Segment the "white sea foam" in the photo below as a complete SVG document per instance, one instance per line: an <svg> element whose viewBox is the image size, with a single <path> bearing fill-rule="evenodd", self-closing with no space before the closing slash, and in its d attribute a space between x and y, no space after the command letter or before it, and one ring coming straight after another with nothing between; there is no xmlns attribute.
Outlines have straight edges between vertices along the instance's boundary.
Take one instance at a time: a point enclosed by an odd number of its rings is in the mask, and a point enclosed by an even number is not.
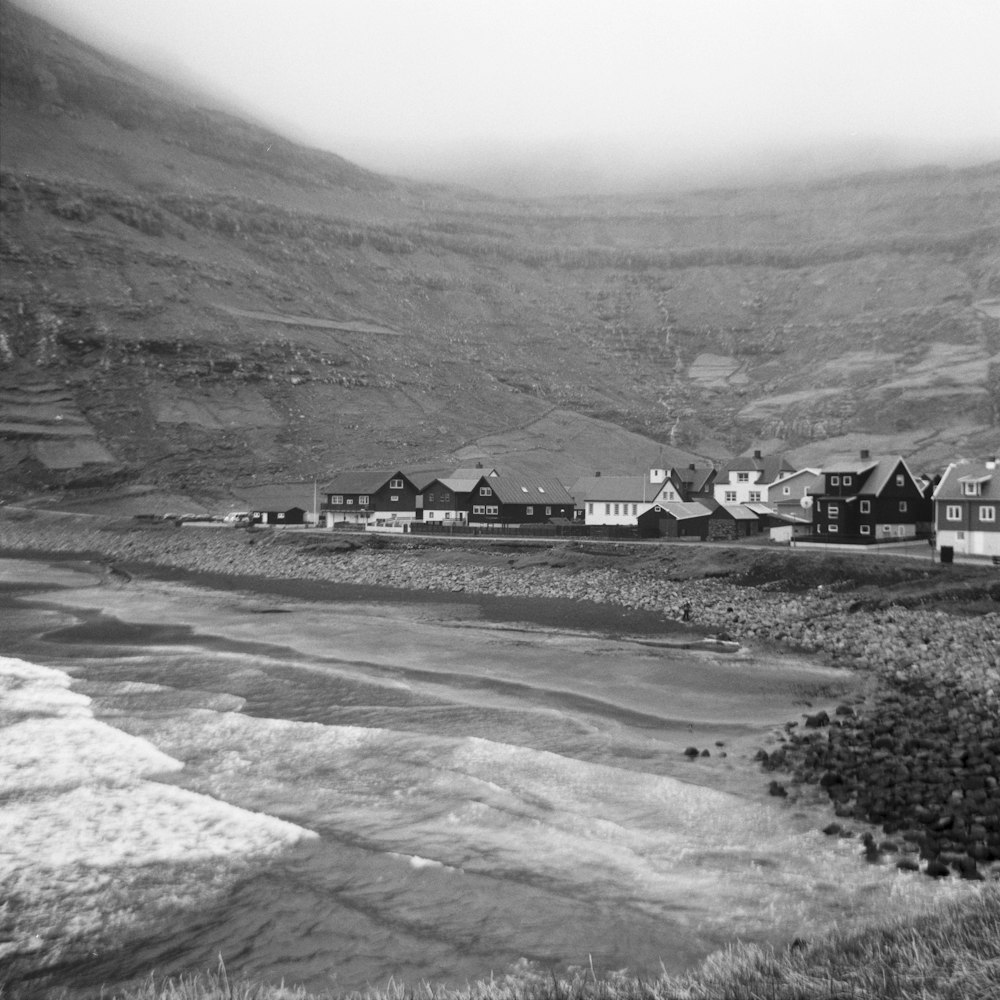
<svg viewBox="0 0 1000 1000"><path fill-rule="evenodd" d="M59 949L69 937L103 932L121 905L121 885L143 880L129 875L156 863L190 868L210 859L224 866L244 866L250 858L270 855L311 834L301 827L181 788L150 781L151 776L180 771L184 764L147 741L94 719L89 698L70 690L71 679L65 672L0 656L0 720L11 720L0 728L0 792L5 800L0 815L0 880L16 887L22 915L0 954L15 955L39 948L38 933L45 932L45 949ZM140 888L129 902L130 919L137 921L163 908L162 887L153 887L159 898L144 898ZM190 906L210 890L198 879L176 874L176 900ZM55 932L50 923L55 912L77 914L71 919L60 918ZM115 875L110 881L94 874L100 869Z"/></svg>

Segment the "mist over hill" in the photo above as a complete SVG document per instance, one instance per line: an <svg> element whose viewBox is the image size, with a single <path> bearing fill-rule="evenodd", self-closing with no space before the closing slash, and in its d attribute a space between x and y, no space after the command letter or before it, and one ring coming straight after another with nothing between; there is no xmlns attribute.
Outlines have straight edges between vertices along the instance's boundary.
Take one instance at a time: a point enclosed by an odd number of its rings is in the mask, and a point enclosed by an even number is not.
<svg viewBox="0 0 1000 1000"><path fill-rule="evenodd" d="M720 457L752 447L787 451L803 463L862 446L903 452L919 466L996 451L1000 432L1000 164L879 171L817 180L655 194L527 199L387 177L215 109L3 2L0 95L0 477L8 494L48 485L91 485L133 481L204 487L320 475L351 467L441 467L477 459L553 473L561 478Z"/></svg>

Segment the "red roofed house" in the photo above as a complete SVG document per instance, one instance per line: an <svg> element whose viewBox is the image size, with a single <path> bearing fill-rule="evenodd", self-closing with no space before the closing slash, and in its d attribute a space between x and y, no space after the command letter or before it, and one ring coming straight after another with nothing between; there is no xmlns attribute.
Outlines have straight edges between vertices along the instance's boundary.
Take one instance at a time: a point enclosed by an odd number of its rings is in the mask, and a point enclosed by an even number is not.
<svg viewBox="0 0 1000 1000"><path fill-rule="evenodd" d="M939 552L943 548L949 548L955 553L1000 558L1000 523L997 516L1000 505L1000 474L995 457L985 462L962 461L949 465L933 495L935 515L936 546Z"/></svg>

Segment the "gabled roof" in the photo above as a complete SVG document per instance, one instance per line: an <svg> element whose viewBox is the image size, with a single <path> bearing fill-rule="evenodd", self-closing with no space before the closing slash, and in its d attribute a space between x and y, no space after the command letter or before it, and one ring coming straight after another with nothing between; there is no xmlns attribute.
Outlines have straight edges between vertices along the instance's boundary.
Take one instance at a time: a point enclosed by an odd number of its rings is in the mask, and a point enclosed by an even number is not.
<svg viewBox="0 0 1000 1000"><path fill-rule="evenodd" d="M870 473L862 489L857 492L880 494L897 468L901 464L912 482L916 485L916 480L902 456L891 456L879 460L876 466Z"/></svg>
<svg viewBox="0 0 1000 1000"><path fill-rule="evenodd" d="M395 470L349 471L339 475L320 490L324 493L337 494L373 493L387 484L390 479L397 478L410 479L403 471Z"/></svg>
<svg viewBox="0 0 1000 1000"><path fill-rule="evenodd" d="M834 474L845 474L861 475L869 472L879 464L879 460L865 459L843 459L845 460L834 461L827 465L821 470L823 475Z"/></svg>
<svg viewBox="0 0 1000 1000"><path fill-rule="evenodd" d="M684 468L674 467L668 471L668 476L672 474L677 480L685 485L689 490L697 492L705 489L707 484L715 474L715 469L711 467L705 468Z"/></svg>
<svg viewBox="0 0 1000 1000"><path fill-rule="evenodd" d="M708 516L712 513L709 508L698 502L689 502L672 501L668 502L658 502L650 509L660 511L679 520Z"/></svg>
<svg viewBox="0 0 1000 1000"><path fill-rule="evenodd" d="M734 505L720 504L717 510L721 508L731 517L735 520L757 520L758 516L745 505Z"/></svg>
<svg viewBox="0 0 1000 1000"><path fill-rule="evenodd" d="M944 474L933 495L934 500L958 500L985 499L1000 500L1000 467L989 468L987 462L960 461L949 465ZM978 497L973 498L963 492L963 484L980 482L980 493Z"/></svg>
<svg viewBox="0 0 1000 1000"><path fill-rule="evenodd" d="M448 489L456 493L469 493L475 488L481 477L469 478L449 477L445 478L440 478L434 481L439 482ZM427 484L428 488L432 484Z"/></svg>
<svg viewBox="0 0 1000 1000"><path fill-rule="evenodd" d="M742 456L730 460L723 464L718 471L717 480L728 478L730 472L748 472L757 471L761 473L759 482L763 484L772 484L782 473L795 471L795 467L788 462L783 456Z"/></svg>
<svg viewBox="0 0 1000 1000"><path fill-rule="evenodd" d="M573 498L562 484L554 478L528 476L502 475L495 478L486 478L487 483L501 502L507 504L522 504L573 505Z"/></svg>
<svg viewBox="0 0 1000 1000"><path fill-rule="evenodd" d="M592 502L652 502L662 490L664 483L651 483L645 475L637 476L593 476L581 477L573 486L570 491L577 503Z"/></svg>

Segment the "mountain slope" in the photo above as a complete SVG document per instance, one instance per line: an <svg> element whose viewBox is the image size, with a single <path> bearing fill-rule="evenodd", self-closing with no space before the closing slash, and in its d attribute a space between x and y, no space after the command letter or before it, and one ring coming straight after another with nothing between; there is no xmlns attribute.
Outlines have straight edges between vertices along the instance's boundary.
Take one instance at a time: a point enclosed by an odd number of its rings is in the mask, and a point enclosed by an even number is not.
<svg viewBox="0 0 1000 1000"><path fill-rule="evenodd" d="M441 464L479 454L573 478L598 468L611 472L759 446L792 448L805 461L865 439L931 462L996 447L1000 414L1000 265L1000 166L851 177L833 183L641 198L519 202L379 177L329 153L304 148L232 115L195 106L170 88L4 3L2 10L0 196L0 435L0 472L10 488L132 480L206 485L307 476L353 466Z"/></svg>

